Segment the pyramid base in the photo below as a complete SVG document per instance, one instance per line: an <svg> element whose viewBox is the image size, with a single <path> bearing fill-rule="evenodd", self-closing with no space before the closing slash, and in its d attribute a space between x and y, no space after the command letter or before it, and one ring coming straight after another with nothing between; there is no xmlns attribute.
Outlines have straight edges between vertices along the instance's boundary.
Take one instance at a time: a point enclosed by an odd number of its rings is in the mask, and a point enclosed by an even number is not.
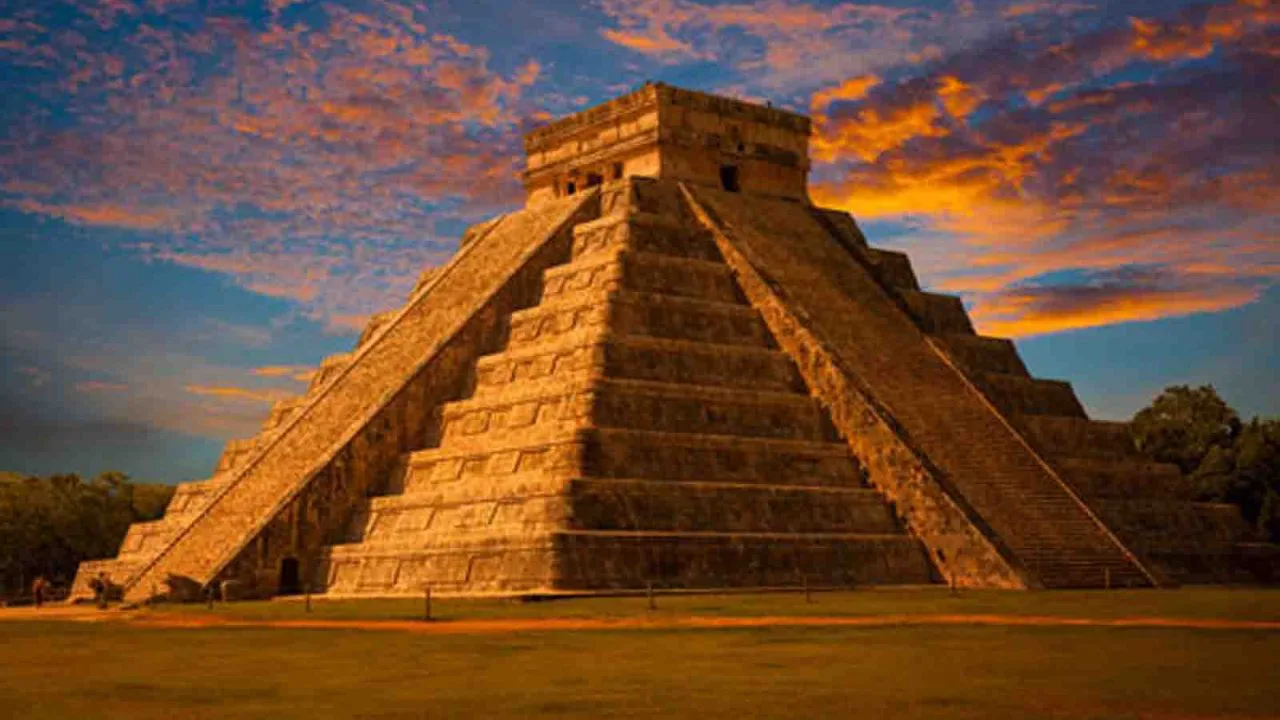
<svg viewBox="0 0 1280 720"><path fill-rule="evenodd" d="M319 576L327 579L320 590L333 597L419 596L429 586L443 596L496 596L634 591L647 589L682 590L768 589L803 587L843 587L932 584L939 581L917 540L905 535L652 533L561 531L528 538L435 550L380 549L366 546L335 546L322 558Z"/></svg>

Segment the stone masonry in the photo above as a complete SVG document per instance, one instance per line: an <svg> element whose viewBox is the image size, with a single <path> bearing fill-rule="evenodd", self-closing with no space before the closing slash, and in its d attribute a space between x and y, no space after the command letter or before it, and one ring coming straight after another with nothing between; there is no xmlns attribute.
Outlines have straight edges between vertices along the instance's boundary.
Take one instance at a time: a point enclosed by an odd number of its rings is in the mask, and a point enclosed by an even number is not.
<svg viewBox="0 0 1280 720"><path fill-rule="evenodd" d="M1010 341L977 335L959 299L922 291L905 254L871 248L849 215L808 204L807 117L658 84L534 131L528 136L527 207L469 229L449 264L425 271L404 308L374 316L353 351L323 361L306 395L276 404L257 437L229 443L212 479L180 485L163 519L132 526L116 558L83 563L72 596L87 596L89 578L104 571L129 600L193 596L217 584L247 598L311 590L341 597L417 594L555 594L660 588L699 589L932 583L1011 588L1140 586L1267 579L1280 564L1277 547L1253 541L1235 507L1192 502L1175 469L1139 459L1122 424L1089 420L1068 383L1031 378Z"/></svg>

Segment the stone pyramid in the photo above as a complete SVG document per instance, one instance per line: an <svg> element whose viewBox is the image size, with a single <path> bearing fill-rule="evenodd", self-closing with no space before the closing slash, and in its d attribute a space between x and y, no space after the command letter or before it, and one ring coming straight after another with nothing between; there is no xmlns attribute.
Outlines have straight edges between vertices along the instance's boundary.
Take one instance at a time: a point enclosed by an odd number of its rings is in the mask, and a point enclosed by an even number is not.
<svg viewBox="0 0 1280 720"><path fill-rule="evenodd" d="M1254 579L1280 566L1278 548L1251 540L1235 506L1193 503L1175 468L1139 459L1122 424L1089 420L1068 383L1031 378L1010 341L976 335L958 298L921 291L906 255L869 247L849 214L812 207L806 196L808 120L801 115L658 84L529 133L526 208L469 229L448 265L425 272L404 308L374 317L353 352L324 361L305 396L276 405L258 437L229 444L213 479L180 485L164 519L132 526L116 559L83 563L73 594L86 595L89 578L104 571L132 601L164 593L188 596L223 581L246 597L310 589L338 596L417 594L549 594L626 590L955 583L966 586L1019 588L1136 586Z"/></svg>

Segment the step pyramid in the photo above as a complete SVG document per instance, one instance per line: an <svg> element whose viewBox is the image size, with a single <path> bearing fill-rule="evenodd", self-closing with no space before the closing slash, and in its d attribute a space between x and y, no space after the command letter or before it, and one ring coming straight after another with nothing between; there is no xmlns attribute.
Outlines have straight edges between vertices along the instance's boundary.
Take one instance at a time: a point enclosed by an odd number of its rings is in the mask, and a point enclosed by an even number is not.
<svg viewBox="0 0 1280 720"><path fill-rule="evenodd" d="M443 406L440 446L410 454L386 494L366 501L345 543L330 546L323 557L326 591L338 595L421 593L425 584L443 592L595 590L644 587L713 587L929 583L930 561L918 540L907 533L883 497L867 485L858 462L742 293L711 239L690 217L660 212L679 198L669 189L624 182L604 188L606 214L575 227L569 261L545 270L539 303L511 314L507 341L502 351L478 358L470 396Z"/></svg>
<svg viewBox="0 0 1280 720"><path fill-rule="evenodd" d="M755 588L940 583L1005 588L1141 586L1252 579L1280 567L1280 552L1249 537L1235 507L1191 502L1174 469L1137 458L1123 424L1090 421L1068 383L1032 378L1009 340L978 336L958 298L922 291L906 255L870 247L849 214L813 207L806 195L808 119L791 113L660 85L653 85L528 134L527 207L468 229L450 263L424 273L404 308L374 316L353 351L322 362L305 396L276 404L258 436L229 444L212 479L180 486L164 518L132 527L116 558L82 564L73 594L88 594L88 579L102 572L132 600L193 595L218 584L249 597L310 590L341 596L416 594L546 594L665 588Z"/></svg>

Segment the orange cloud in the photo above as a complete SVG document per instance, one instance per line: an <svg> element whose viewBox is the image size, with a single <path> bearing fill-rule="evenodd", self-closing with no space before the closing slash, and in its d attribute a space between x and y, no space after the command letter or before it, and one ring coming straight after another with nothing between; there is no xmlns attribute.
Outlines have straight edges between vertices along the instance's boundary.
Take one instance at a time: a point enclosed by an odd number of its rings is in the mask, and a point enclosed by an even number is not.
<svg viewBox="0 0 1280 720"><path fill-rule="evenodd" d="M1134 286L1053 287L1003 293L984 300L975 306L972 313L975 323L983 333L1007 337L1023 337L1128 322L1148 321L1197 313L1223 311L1253 302L1261 295L1257 287L1225 285L1221 286L1165 288Z"/></svg>
<svg viewBox="0 0 1280 720"><path fill-rule="evenodd" d="M1252 302L1280 273L1280 250L1273 241L1280 162L1270 128L1280 123L1280 110L1260 100L1240 106L1270 67L1251 32L1261 26L1259 4L1240 3L1188 10L1169 20L1134 21L1119 30L1105 28L1047 45L1031 34L1010 36L999 55L1024 58L1019 62L991 62L979 52L941 59L925 73L865 88L862 77L852 77L849 100L827 91L815 94L815 155L829 163L809 191L816 204L845 209L864 219L908 220L913 230L893 243L913 253L926 283L966 296L982 332L1027 335L1225 309ZM1160 282L1075 284L1063 279L1083 274L1106 278L1134 267L1156 268ZM1099 82L1098 67L1108 72L1138 62L1158 65L1146 82ZM1180 60L1203 55L1203 38L1218 44L1237 43L1218 65L1171 69ZM993 112L976 112L989 101Z"/></svg>
<svg viewBox="0 0 1280 720"><path fill-rule="evenodd" d="M292 396L288 393L283 391L271 389L254 389L231 386L214 386L188 385L184 389L190 393L202 396L237 401L243 401L259 403L273 403Z"/></svg>
<svg viewBox="0 0 1280 720"><path fill-rule="evenodd" d="M686 43L676 40L660 28L656 28L644 34L627 32L610 29L600 30L602 37L614 43L638 52L657 55L671 53L686 55L694 55L690 46Z"/></svg>
<svg viewBox="0 0 1280 720"><path fill-rule="evenodd" d="M68 126L19 117L12 135L28 139L0 154L0 184L10 195L0 203L79 224L155 231L157 236L135 247L147 257L225 274L246 289L299 302L305 313L339 329L327 316L361 317L399 301L424 266L453 248L458 228L520 200L518 128L529 109L526 93L543 71L533 59L503 74L489 67L489 51L439 31L428 33L422 19L430 9L373 2L358 12L339 4L324 5L321 16L282 12L259 27L223 17L207 17L192 29L156 28L143 21L122 29L109 51L72 32L49 36L41 25L15 22L6 26L22 44L24 63L48 63L52 85L42 93L69 92L69 102L86 123ZM80 11L109 19L99 3L81 3ZM138 10L131 5L107 12L114 18ZM291 3L277 1L273 10L285 11Z"/></svg>
<svg viewBox="0 0 1280 720"><path fill-rule="evenodd" d="M816 92L812 96L810 103L811 113L816 116L822 114L834 101L856 101L864 99L869 91L880 83L881 79L873 74L855 76L834 87Z"/></svg>
<svg viewBox="0 0 1280 720"><path fill-rule="evenodd" d="M309 366L293 365L276 365L274 366L264 366L252 369L250 373L258 377L277 378L286 377L303 382L307 382L315 375L315 369Z"/></svg>

